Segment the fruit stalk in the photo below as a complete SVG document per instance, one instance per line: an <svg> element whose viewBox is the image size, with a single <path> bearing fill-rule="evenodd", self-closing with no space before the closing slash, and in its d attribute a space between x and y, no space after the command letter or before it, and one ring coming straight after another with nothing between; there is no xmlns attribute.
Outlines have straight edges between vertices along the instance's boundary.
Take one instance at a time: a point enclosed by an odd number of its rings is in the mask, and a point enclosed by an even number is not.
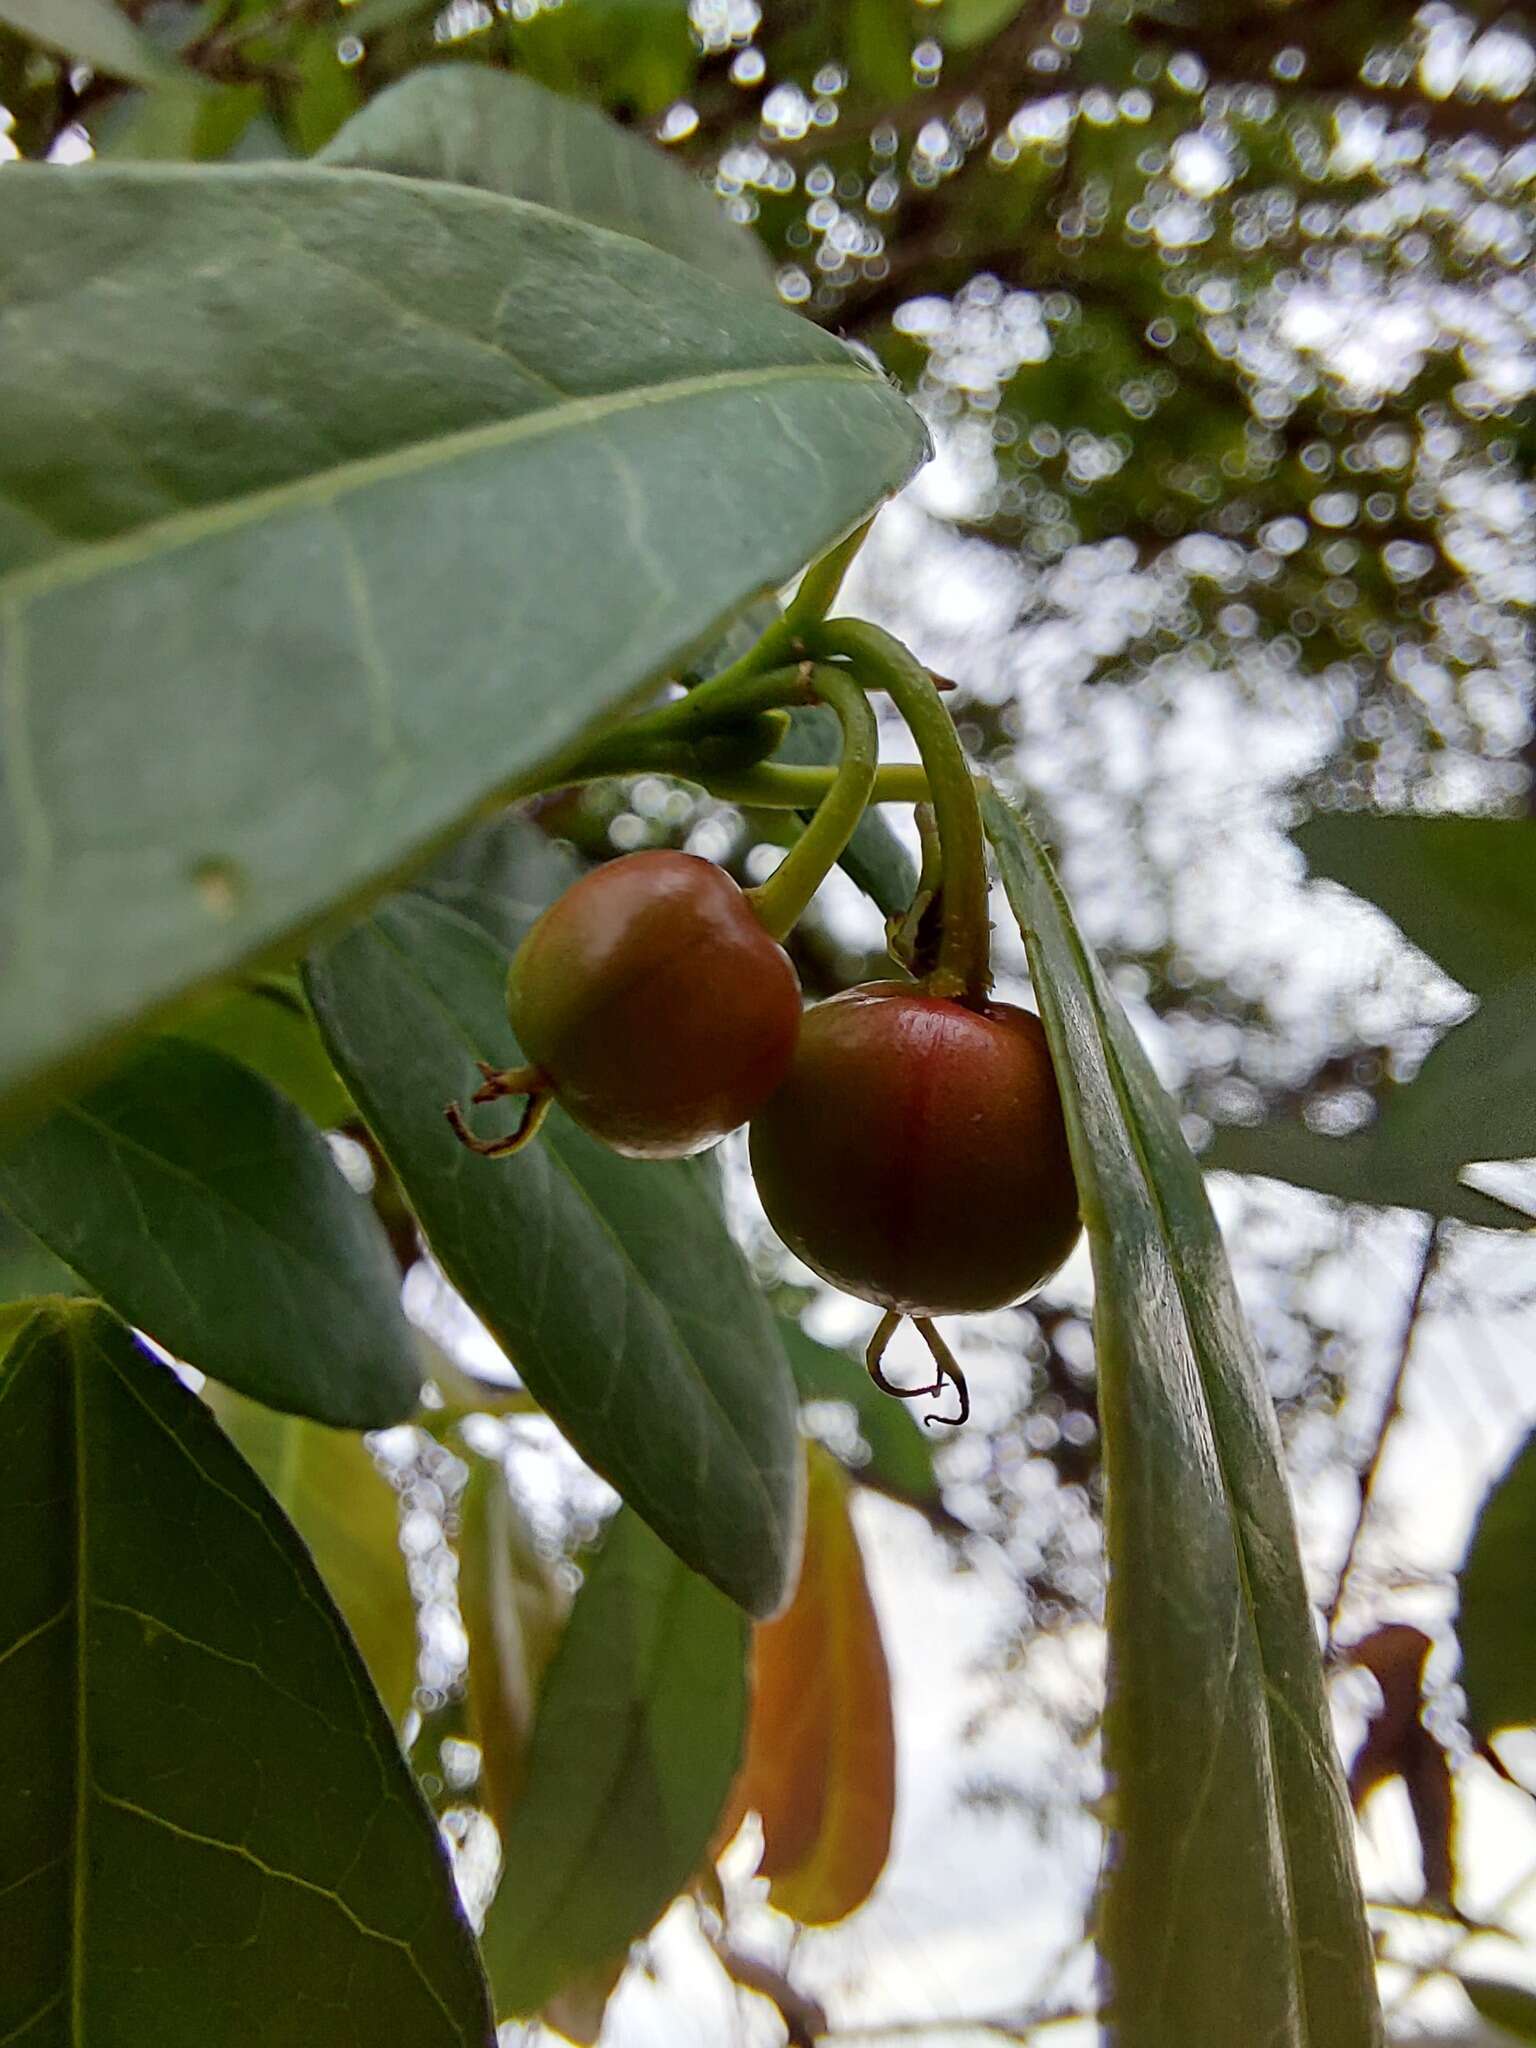
<svg viewBox="0 0 1536 2048"><path fill-rule="evenodd" d="M782 940L803 914L824 878L843 852L867 806L877 773L878 727L873 709L858 682L847 672L824 665L810 670L815 693L836 712L842 731L842 754L835 776L808 826L770 878L746 894L758 918L772 937Z"/></svg>
<svg viewBox="0 0 1536 2048"><path fill-rule="evenodd" d="M975 787L954 726L927 671L900 642L880 628L863 621L839 620L823 622L804 633L807 649L816 656L843 658L867 688L885 689L910 728L922 760L943 856L942 932L936 966L926 982L933 992L975 1006L985 1001L990 984L988 889L983 831Z"/></svg>

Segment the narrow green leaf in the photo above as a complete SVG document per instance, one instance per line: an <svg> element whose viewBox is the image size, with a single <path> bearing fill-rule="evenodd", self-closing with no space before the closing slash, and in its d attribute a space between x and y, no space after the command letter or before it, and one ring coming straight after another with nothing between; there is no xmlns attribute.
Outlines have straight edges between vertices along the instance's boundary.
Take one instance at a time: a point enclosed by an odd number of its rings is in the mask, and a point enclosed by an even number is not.
<svg viewBox="0 0 1536 2048"><path fill-rule="evenodd" d="M15 1341L0 1370L0 1545L8 1562L0 1598L0 1742L24 1764L0 1810L0 2039L96 2048L151 2042L158 2048L311 2048L315 2042L387 2038L426 2048L487 2048L492 2037L482 1981L445 1858L350 1638L297 1536L202 1404L100 1307L41 1310Z"/></svg>
<svg viewBox="0 0 1536 2048"><path fill-rule="evenodd" d="M773 275L758 237L729 220L708 188L693 174L586 103L561 97L528 79L466 64L449 64L416 71L375 98L343 128L317 158L323 163L455 182L537 204L643 241L706 270L719 281L748 291L771 292Z"/></svg>
<svg viewBox="0 0 1536 2048"><path fill-rule="evenodd" d="M772 1318L720 1218L701 1162L651 1163L622 1159L554 1110L537 1142L510 1160L482 1160L459 1145L442 1116L445 1102L466 1099L478 1082L477 1058L503 1066L517 1057L504 1008L505 952L484 933L438 903L409 894L395 898L309 963L308 992L332 1056L391 1163L446 1274L505 1347L527 1386L581 1452L688 1562L757 1615L774 1610L792 1578L798 1541L799 1463L792 1384Z"/></svg>
<svg viewBox="0 0 1536 2048"><path fill-rule="evenodd" d="M1465 1184L1459 1173L1468 1162L1536 1157L1536 1048L1529 1027L1536 996L1536 822L1519 819L1383 816L1353 813L1315 816L1294 835L1313 871L1375 901L1399 924L1406 937L1480 998L1477 1012L1442 1038L1413 1080L1385 1091L1376 1119L1358 1133L1332 1138L1293 1117L1219 1129L1205 1159L1206 1168L1268 1175L1348 1200L1417 1208L1432 1214L1496 1228L1530 1228L1530 1217Z"/></svg>
<svg viewBox="0 0 1536 2048"><path fill-rule="evenodd" d="M0 795L0 1089L89 1050L126 1021L376 890L504 788L544 769L899 484L923 456L924 428L902 398L829 336L640 243L496 194L366 172L278 166L59 169L17 164L6 172L0 317L0 562L0 686L6 769Z"/></svg>
<svg viewBox="0 0 1536 2048"><path fill-rule="evenodd" d="M1076 925L1047 859L1025 820L993 793L983 805L1010 902L1020 923L1061 1087L1096 1277L1095 1323L1108 1494L1110 1685L1105 1734L1115 1838L1101 1918L1101 1942L1111 1976L1116 2048L1187 2048L1191 2042L1264 2042L1274 2048L1364 2048L1383 2039L1346 1796L1330 1730L1316 1636L1303 1581L1273 1412L1203 1185L1168 1099Z"/></svg>
<svg viewBox="0 0 1536 2048"><path fill-rule="evenodd" d="M931 1447L910 1411L877 1389L861 1361L810 1338L792 1318L780 1317L779 1332L802 1400L834 1401L850 1405L869 1457L855 1475L864 1483L912 1505L929 1510L942 1508L942 1496L934 1470Z"/></svg>
<svg viewBox="0 0 1536 2048"><path fill-rule="evenodd" d="M1491 1979L1462 1974L1459 1981L1477 2013L1514 2041L1536 2042L1536 1993L1527 1988Z"/></svg>
<svg viewBox="0 0 1536 2048"><path fill-rule="evenodd" d="M1467 1697L1469 1726L1484 1740L1504 1728L1536 1725L1536 1580L1531 1567L1536 1548L1536 1436L1528 1437L1483 1501L1459 1576L1460 1610L1457 1631L1462 1653L1461 1681Z"/></svg>
<svg viewBox="0 0 1536 2048"><path fill-rule="evenodd" d="M870 808L861 819L839 863L886 917L897 916L909 909L916 891L917 875L912 858L878 808ZM798 709L792 716L790 729L774 760L788 763L831 764L840 757L841 733L835 714L825 706Z"/></svg>
<svg viewBox="0 0 1536 2048"><path fill-rule="evenodd" d="M130 1322L180 1359L269 1405L344 1427L379 1428L405 1419L415 1408L420 1372L400 1304L398 1272L372 1209L343 1180L322 1137L292 1104L254 1074L211 1049L170 1038L151 1042L98 1088L59 1107L0 1155L0 1203Z"/></svg>
<svg viewBox="0 0 1536 2048"><path fill-rule="evenodd" d="M646 1931L702 1862L740 1760L746 1724L748 1628L743 1614L665 1549L634 1514L622 1509L593 1559L546 1679L532 1741L526 1791L503 1831L504 1873L482 1931L482 1951L500 2016L534 2013L560 1989Z"/></svg>
<svg viewBox="0 0 1536 2048"><path fill-rule="evenodd" d="M210 1382L204 1395L222 1427L297 1529L350 1631L389 1716L397 1729L412 1702L417 1674L418 1622L399 1540L399 1497L360 1436L277 1413Z"/></svg>
<svg viewBox="0 0 1536 2048"><path fill-rule="evenodd" d="M180 74L177 66L108 0L0 0L0 20L46 48L112 77L150 86Z"/></svg>

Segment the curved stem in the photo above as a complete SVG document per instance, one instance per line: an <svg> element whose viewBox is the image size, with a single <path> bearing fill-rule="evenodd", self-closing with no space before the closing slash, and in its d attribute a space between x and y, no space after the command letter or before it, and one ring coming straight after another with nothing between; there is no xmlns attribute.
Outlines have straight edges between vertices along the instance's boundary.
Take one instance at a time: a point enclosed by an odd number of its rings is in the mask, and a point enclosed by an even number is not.
<svg viewBox="0 0 1536 2048"><path fill-rule="evenodd" d="M885 689L910 728L925 768L943 854L943 927L937 964L928 984L936 990L974 1004L983 1000L990 984L988 889L984 840L975 787L955 729L927 671L896 638L868 622L837 619L809 628L804 637L811 653L846 658L866 686Z"/></svg>
<svg viewBox="0 0 1536 2048"><path fill-rule="evenodd" d="M878 756L878 724L864 691L847 671L819 666L810 673L817 694L834 709L842 730L842 754L834 779L803 833L774 873L763 884L746 892L758 919L773 938L782 940L803 914L823 879L842 853L865 810L875 779Z"/></svg>
<svg viewBox="0 0 1536 2048"><path fill-rule="evenodd" d="M824 618L835 601L848 570L866 540L874 521L873 516L808 567L794 596L785 609L784 622L793 635L798 635Z"/></svg>

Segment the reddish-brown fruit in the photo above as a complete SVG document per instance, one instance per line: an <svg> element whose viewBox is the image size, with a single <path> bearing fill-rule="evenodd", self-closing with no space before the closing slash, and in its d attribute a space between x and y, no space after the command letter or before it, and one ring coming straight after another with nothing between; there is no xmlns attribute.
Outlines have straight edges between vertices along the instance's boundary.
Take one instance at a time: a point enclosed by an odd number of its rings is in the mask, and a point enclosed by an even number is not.
<svg viewBox="0 0 1536 2048"><path fill-rule="evenodd" d="M884 982L849 990L806 1013L789 1077L751 1124L751 1163L767 1214L788 1247L831 1283L864 1299L915 1317L977 1312L1009 1305L1042 1283L1065 1260L1079 1232L1077 1197L1059 1096L1043 1029L1029 1012L997 1003L974 1009L906 983Z"/></svg>
<svg viewBox="0 0 1536 2048"><path fill-rule="evenodd" d="M711 862L676 851L651 851L624 856L585 875L545 911L521 944L508 973L508 1013L525 1058L546 1075L562 1108L593 1134L623 1154L647 1158L681 1157L702 1150L745 1121L780 1083L790 1064L802 1011L797 977L787 955L762 927L738 884Z"/></svg>

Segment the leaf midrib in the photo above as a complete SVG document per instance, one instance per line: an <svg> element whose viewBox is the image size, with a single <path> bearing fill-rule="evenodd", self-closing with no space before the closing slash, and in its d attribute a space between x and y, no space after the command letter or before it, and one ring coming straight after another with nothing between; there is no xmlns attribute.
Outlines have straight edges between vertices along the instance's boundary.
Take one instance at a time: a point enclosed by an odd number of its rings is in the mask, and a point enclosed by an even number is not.
<svg viewBox="0 0 1536 2048"><path fill-rule="evenodd" d="M892 397L869 372L851 361L847 364L809 363L710 372L541 407L492 424L469 427L360 458L249 495L171 514L120 536L73 549L0 578L0 604L8 610L121 569L289 511L330 508L370 486L407 477L481 453L509 450L519 444L581 429L640 410L736 391L749 392L803 381L856 385Z"/></svg>

